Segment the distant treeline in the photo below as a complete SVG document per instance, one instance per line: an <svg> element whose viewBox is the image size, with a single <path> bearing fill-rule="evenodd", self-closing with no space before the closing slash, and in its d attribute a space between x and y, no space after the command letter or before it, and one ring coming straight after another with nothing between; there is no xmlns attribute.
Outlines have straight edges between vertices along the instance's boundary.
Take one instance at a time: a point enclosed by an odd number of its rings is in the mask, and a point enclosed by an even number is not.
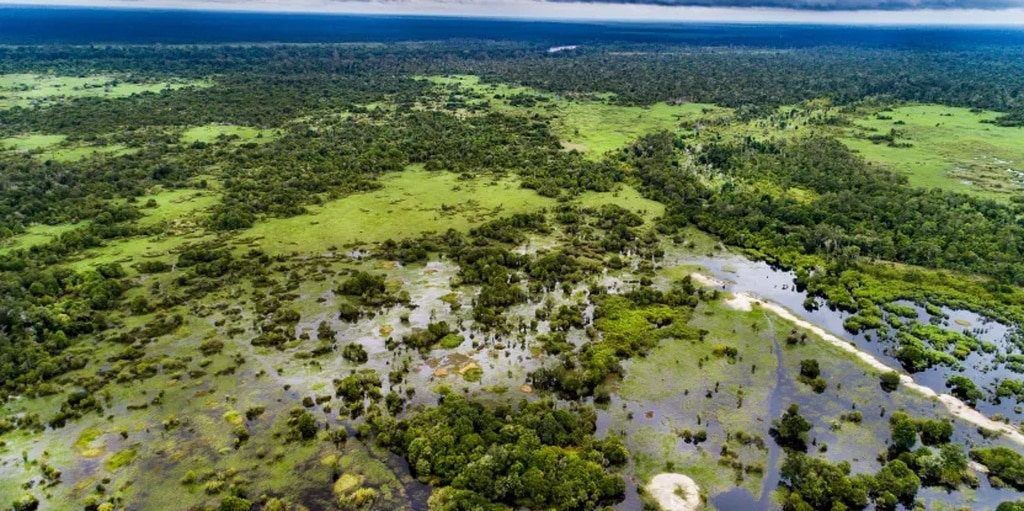
<svg viewBox="0 0 1024 511"><path fill-rule="evenodd" d="M351 86L359 78L359 90L395 91L394 77L419 74L474 73L494 81L515 82L558 93L614 92L618 103L642 105L663 101L711 102L727 106L776 106L824 96L842 104L875 97L1009 111L1024 107L1024 63L1013 48L972 46L958 50L917 48L824 47L796 49L735 49L643 44L604 44L551 54L536 42L450 42L383 45L298 45L142 47L0 47L0 72L48 72L74 75L106 72L131 73L133 79L232 75L219 83L225 95L246 91L257 98L252 82L267 79L269 90L280 85L281 76L288 76L288 86L299 90L320 89L328 96L333 82L339 79ZM186 103L189 91L178 92Z"/></svg>

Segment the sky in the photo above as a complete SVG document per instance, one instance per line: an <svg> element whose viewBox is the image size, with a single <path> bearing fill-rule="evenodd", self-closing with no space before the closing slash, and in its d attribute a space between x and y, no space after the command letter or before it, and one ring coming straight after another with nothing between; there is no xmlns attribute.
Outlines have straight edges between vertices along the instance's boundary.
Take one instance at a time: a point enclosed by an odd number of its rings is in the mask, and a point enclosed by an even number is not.
<svg viewBox="0 0 1024 511"><path fill-rule="evenodd" d="M598 1L558 0L0 0L0 4L192 9L275 12L307 12L471 16L548 19L639 21L696 21L894 25L979 25L1024 26L1024 0L602 0Z"/></svg>

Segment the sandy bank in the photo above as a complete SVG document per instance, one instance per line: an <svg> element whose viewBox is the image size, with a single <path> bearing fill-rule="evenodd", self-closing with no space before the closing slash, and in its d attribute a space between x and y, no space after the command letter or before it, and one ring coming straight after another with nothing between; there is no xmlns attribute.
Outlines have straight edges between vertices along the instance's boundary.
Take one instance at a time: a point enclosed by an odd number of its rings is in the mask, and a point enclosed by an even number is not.
<svg viewBox="0 0 1024 511"><path fill-rule="evenodd" d="M916 383L910 375L900 374L901 383L906 387L928 397L937 398L952 415L980 427L1001 432L1007 438L1020 445L1024 445L1024 434L1007 424L993 420L976 410L970 407L954 396L947 394L940 394L928 387ZM858 357L862 361L873 368L881 372L887 372L895 370L870 354L859 350L849 342L829 333L820 327L798 317L792 312L778 304L766 301L759 300L750 295L745 295L749 303L756 304L801 328L810 331L831 344Z"/></svg>
<svg viewBox="0 0 1024 511"><path fill-rule="evenodd" d="M870 354L859 350L852 344L797 316L793 312L778 304L760 299L748 293L738 293L723 301L723 305L738 310L751 310L753 305L758 305L763 309L771 312L801 328L811 332L833 345L856 356L864 363L881 372L887 372L896 370ZM1015 428L1002 422L993 420L950 394L940 394L928 387L918 384L908 375L901 373L900 378L904 386L927 397L935 398L954 416L980 427L1000 432L1007 438L1020 445L1024 445L1024 434ZM720 287L725 283L721 281L695 272L690 277L695 281L707 286Z"/></svg>
<svg viewBox="0 0 1024 511"><path fill-rule="evenodd" d="M671 473L664 473L656 475L647 485L646 489L664 511L695 511L701 508L700 487L689 477L681 474ZM677 488L681 494L677 494Z"/></svg>

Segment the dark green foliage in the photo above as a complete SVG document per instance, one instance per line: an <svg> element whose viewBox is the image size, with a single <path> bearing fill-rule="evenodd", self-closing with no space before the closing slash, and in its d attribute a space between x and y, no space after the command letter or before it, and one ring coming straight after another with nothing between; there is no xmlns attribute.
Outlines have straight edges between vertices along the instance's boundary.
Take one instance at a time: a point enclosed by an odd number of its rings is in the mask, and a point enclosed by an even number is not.
<svg viewBox="0 0 1024 511"><path fill-rule="evenodd" d="M816 378L820 375L820 370L818 361L815 359L805 359L800 361L800 376L802 380L805 379L810 380Z"/></svg>
<svg viewBox="0 0 1024 511"><path fill-rule="evenodd" d="M800 370L799 381L811 386L814 391L821 394L827 387L827 383L825 379L820 376L820 368L817 360L813 359L800 360Z"/></svg>
<svg viewBox="0 0 1024 511"><path fill-rule="evenodd" d="M379 375L374 370L361 370L339 380L334 380L336 395L344 400L351 406L362 406L365 399L376 400L382 398L381 387L381 383Z"/></svg>
<svg viewBox="0 0 1024 511"><path fill-rule="evenodd" d="M236 496L229 496L222 499L219 508L220 511L249 511L253 505L249 500Z"/></svg>
<svg viewBox="0 0 1024 511"><path fill-rule="evenodd" d="M309 440L316 436L319 427L313 415L309 412L301 408L298 408L291 411L288 421L288 425L290 426L289 437L294 440Z"/></svg>
<svg viewBox="0 0 1024 511"><path fill-rule="evenodd" d="M569 410L559 409L549 402L521 403L516 409L505 405L486 407L450 393L436 407L423 410L397 424L401 434L381 436L382 421L376 424L378 439L407 458L416 477L441 488L441 499L454 509L460 509L454 501L486 508L488 503L499 503L514 507L577 510L592 509L621 500L625 486L621 477L607 473L604 466L621 464L626 458L621 442L613 440L598 441L592 438L596 417L591 409Z"/></svg>
<svg viewBox="0 0 1024 511"><path fill-rule="evenodd" d="M450 325L446 322L442 321L428 324L427 329L419 329L403 336L402 343L410 347L420 350L428 350L447 336L453 333Z"/></svg>
<svg viewBox="0 0 1024 511"><path fill-rule="evenodd" d="M1024 500L1019 500L1017 501L1008 501L1000 503L997 507L995 511L1024 511Z"/></svg>
<svg viewBox="0 0 1024 511"><path fill-rule="evenodd" d="M918 443L918 433L916 421L905 413L901 412L894 412L890 417L889 421L892 447L897 453L911 450Z"/></svg>
<svg viewBox="0 0 1024 511"><path fill-rule="evenodd" d="M360 297L364 297L371 296L375 294L382 294L386 291L385 286L385 279L384 275L376 275L361 271L357 271L353 276L347 279L337 288L336 292L341 295Z"/></svg>
<svg viewBox="0 0 1024 511"><path fill-rule="evenodd" d="M923 484L930 486L940 486L951 489L956 489L965 483L973 487L977 486L978 482L968 465L968 460L961 445L947 444L941 446L938 453L933 453L928 447L922 447L911 453L901 455L899 459L906 459L919 476Z"/></svg>
<svg viewBox="0 0 1024 511"><path fill-rule="evenodd" d="M38 509L39 505L39 501L33 494L25 494L13 502L11 509L14 511L34 511Z"/></svg>
<svg viewBox="0 0 1024 511"><path fill-rule="evenodd" d="M925 445L933 446L948 443L950 440L954 430L953 425L950 421L946 420L928 419L917 419L916 424L921 436L921 442Z"/></svg>
<svg viewBox="0 0 1024 511"><path fill-rule="evenodd" d="M989 470L989 481L997 481L1010 486L1019 491L1024 491L1024 456L1011 448L1003 447L992 447L990 448L975 448L970 450L970 458L986 466Z"/></svg>
<svg viewBox="0 0 1024 511"><path fill-rule="evenodd" d="M204 340L200 343L199 350L203 355L208 356L219 353L223 350L224 342L219 339L212 338Z"/></svg>
<svg viewBox="0 0 1024 511"><path fill-rule="evenodd" d="M795 404L791 404L781 418L772 422L771 433L779 445L791 450L802 451L806 451L809 438L808 433L811 429L812 425L799 414L799 405Z"/></svg>
<svg viewBox="0 0 1024 511"><path fill-rule="evenodd" d="M849 509L863 509L869 502L868 493L872 486L870 477L860 476L850 476L850 466L846 461L834 465L826 461L812 458L801 452L793 450L788 450L780 472L783 507L785 511L826 510L836 509L837 504Z"/></svg>
<svg viewBox="0 0 1024 511"><path fill-rule="evenodd" d="M348 322L353 322L358 321L362 314L362 311L356 306L347 302L342 302L339 306L339 319Z"/></svg>
<svg viewBox="0 0 1024 511"><path fill-rule="evenodd" d="M894 371L890 372L882 373L879 377L881 388L886 392L891 392L896 391L900 383L900 377L899 373Z"/></svg>
<svg viewBox="0 0 1024 511"><path fill-rule="evenodd" d="M342 357L345 359L359 364L364 363L368 360L368 355L364 347L359 342L353 342L346 345L345 346L342 351Z"/></svg>
<svg viewBox="0 0 1024 511"><path fill-rule="evenodd" d="M869 493L875 500L878 507L882 509L895 509L898 504L911 506L921 483L920 479L906 464L899 460L894 460L885 465L875 476L871 491Z"/></svg>
<svg viewBox="0 0 1024 511"><path fill-rule="evenodd" d="M959 375L955 375L948 378L946 382L946 387L949 388L952 395L960 399L969 405L974 406L978 400L984 400L985 396L977 387L972 380L965 376Z"/></svg>

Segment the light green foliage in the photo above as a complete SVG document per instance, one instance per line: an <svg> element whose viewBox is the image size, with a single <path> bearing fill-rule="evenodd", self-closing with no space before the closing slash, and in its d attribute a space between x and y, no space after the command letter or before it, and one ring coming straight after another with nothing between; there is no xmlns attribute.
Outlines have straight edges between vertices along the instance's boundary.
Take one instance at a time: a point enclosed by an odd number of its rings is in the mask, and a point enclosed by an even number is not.
<svg viewBox="0 0 1024 511"><path fill-rule="evenodd" d="M1024 456L1013 449L1006 447L994 447L990 448L975 448L970 450L970 458L986 466L989 470L989 480L996 486L1008 485L1018 490L1024 490Z"/></svg>
<svg viewBox="0 0 1024 511"><path fill-rule="evenodd" d="M129 464L135 459L138 453L136 449L133 448L127 449L114 454L108 459L105 465L108 471L115 471L120 468Z"/></svg>

